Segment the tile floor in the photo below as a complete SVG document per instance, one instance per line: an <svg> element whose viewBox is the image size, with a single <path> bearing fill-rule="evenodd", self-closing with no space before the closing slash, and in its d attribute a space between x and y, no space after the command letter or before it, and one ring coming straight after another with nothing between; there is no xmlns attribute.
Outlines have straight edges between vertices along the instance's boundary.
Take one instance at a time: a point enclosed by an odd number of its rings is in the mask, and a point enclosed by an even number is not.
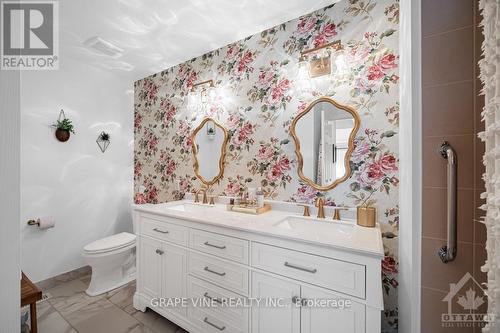
<svg viewBox="0 0 500 333"><path fill-rule="evenodd" d="M38 333L159 333L186 333L186 331L154 312L148 309L145 313L135 310L132 304L132 298L135 291L135 282L102 295L91 297L84 293L90 280L90 276L66 281L61 281L43 291L51 297L37 305L38 315Z"/></svg>

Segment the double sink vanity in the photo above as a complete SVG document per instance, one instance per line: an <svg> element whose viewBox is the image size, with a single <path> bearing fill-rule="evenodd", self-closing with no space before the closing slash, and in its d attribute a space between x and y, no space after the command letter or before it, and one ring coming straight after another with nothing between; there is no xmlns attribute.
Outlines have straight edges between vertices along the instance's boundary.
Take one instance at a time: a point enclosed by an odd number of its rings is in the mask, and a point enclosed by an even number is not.
<svg viewBox="0 0 500 333"><path fill-rule="evenodd" d="M273 333L298 332L306 333L335 332L380 332L382 302L381 265L383 250L379 227L367 228L356 225L354 221L319 221L315 218L308 218L290 210L274 210L258 216L226 211L225 205L203 205L183 200L164 204L135 206L134 220L138 234L138 260L137 291L134 297L134 306L142 312L148 307L192 333L205 332ZM216 300L214 306L196 307L195 301L201 299ZM331 305L311 304L315 300L338 301L337 306ZM241 300L245 305L230 306L229 300ZM185 304L172 304L172 300L187 299ZM159 307L159 297L171 301ZM227 299L226 307L216 302ZM274 300L282 303L269 305Z"/></svg>
<svg viewBox="0 0 500 333"><path fill-rule="evenodd" d="M256 216L233 211L226 206L228 199L234 206L235 198L207 197L210 188L223 179L228 132L217 120L206 117L192 133L193 170L203 186L203 202L214 203L208 204L187 200L158 204L134 205L134 223L137 235L137 290L134 296L134 308L143 311L150 308L191 333L343 333L380 332L383 303L381 276L381 261L384 255L380 229L375 223L374 208L365 206L361 211L372 209L371 220L360 221L360 209L351 208L341 215L351 215L351 219L340 218L339 211L345 207L325 207L322 195L317 198L318 218L309 217L309 205L303 210L297 204L266 200L268 211ZM302 182L318 191L329 191L351 176L350 157L354 147L354 137L360 125L360 119L355 110L339 104L327 97L321 97L293 119L290 132L295 143L298 175ZM241 195L246 207L257 204Z"/></svg>

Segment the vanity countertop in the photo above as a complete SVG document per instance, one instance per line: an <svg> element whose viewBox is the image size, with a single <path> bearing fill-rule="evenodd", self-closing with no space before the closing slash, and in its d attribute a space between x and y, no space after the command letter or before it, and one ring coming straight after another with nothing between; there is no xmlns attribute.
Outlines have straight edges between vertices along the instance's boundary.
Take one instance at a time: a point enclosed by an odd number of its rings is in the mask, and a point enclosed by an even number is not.
<svg viewBox="0 0 500 333"><path fill-rule="evenodd" d="M378 224L373 228L360 227L353 221L346 220L339 222L327 219L319 221L313 217L303 217L299 214L287 210L278 210L273 206L273 210L260 215L254 215L228 211L224 204L208 205L196 204L188 200L184 200L158 204L151 204L133 205L134 210L141 212L182 219L195 222L265 235L295 240L315 245L334 248L382 258L384 254L380 228ZM283 205L279 205L281 209Z"/></svg>

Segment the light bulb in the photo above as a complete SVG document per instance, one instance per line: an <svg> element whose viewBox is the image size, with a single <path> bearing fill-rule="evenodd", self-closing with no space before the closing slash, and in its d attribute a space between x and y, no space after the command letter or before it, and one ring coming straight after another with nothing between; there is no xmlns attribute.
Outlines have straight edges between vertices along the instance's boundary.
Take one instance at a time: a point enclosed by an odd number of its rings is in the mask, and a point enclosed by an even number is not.
<svg viewBox="0 0 500 333"><path fill-rule="evenodd" d="M211 85L207 90L207 94L208 100L210 103L214 103L216 100L217 96L217 92L215 87Z"/></svg>
<svg viewBox="0 0 500 333"><path fill-rule="evenodd" d="M305 60L301 60L298 65L299 67L296 80L296 87L298 91L299 92L304 93L310 91L311 87L311 81L309 73L309 62Z"/></svg>
<svg viewBox="0 0 500 333"><path fill-rule="evenodd" d="M191 111L196 111L197 98L196 94L194 90L190 90L187 97L187 109Z"/></svg>
<svg viewBox="0 0 500 333"><path fill-rule="evenodd" d="M344 50L340 50L335 53L334 59L334 63L332 67L335 69L331 72L333 72L337 80L342 80L346 79L349 73L349 67L347 61Z"/></svg>

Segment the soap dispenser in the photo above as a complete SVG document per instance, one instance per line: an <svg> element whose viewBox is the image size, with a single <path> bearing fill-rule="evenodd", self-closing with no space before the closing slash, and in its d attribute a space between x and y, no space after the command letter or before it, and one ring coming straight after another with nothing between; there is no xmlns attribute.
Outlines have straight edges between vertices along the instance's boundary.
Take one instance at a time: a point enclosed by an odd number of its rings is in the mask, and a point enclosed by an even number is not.
<svg viewBox="0 0 500 333"><path fill-rule="evenodd" d="M256 192L256 196L257 207L260 208L264 207L264 192L263 192L261 187L258 187L257 191Z"/></svg>

